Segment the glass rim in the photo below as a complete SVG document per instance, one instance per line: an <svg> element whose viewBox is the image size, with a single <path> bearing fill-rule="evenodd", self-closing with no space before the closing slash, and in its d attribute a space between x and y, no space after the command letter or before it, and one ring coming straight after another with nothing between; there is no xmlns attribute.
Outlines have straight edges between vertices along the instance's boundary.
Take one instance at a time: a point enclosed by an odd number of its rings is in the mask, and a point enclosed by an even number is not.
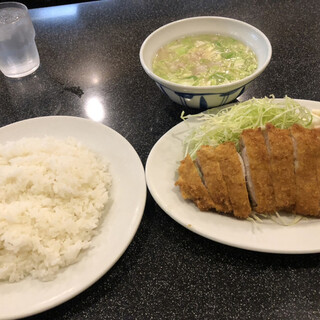
<svg viewBox="0 0 320 320"><path fill-rule="evenodd" d="M9 26L13 26L16 24L18 24L21 19L30 18L29 15L29 11L26 5L25 5L22 3L9 1L7 2L0 2L0 11L3 10L12 8L22 10L20 16L19 14L19 18L13 21L9 22L0 23L0 28L8 28Z"/></svg>
<svg viewBox="0 0 320 320"><path fill-rule="evenodd" d="M26 11L28 11L28 7L24 4L19 2L12 1L9 1L5 2L0 2L0 9L2 8L19 7L25 10Z"/></svg>

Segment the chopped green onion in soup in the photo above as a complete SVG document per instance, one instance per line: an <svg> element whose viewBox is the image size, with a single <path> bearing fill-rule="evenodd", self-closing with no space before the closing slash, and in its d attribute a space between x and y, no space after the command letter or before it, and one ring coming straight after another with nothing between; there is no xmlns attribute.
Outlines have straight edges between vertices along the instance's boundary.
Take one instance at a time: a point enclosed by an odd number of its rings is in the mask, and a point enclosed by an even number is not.
<svg viewBox="0 0 320 320"><path fill-rule="evenodd" d="M198 86L222 85L245 78L254 72L257 68L258 64L256 54L247 46L238 40L225 36L214 34L205 34L203 35L195 35L183 37L171 42L159 49L153 61L153 72L160 77L166 80L183 85Z"/></svg>

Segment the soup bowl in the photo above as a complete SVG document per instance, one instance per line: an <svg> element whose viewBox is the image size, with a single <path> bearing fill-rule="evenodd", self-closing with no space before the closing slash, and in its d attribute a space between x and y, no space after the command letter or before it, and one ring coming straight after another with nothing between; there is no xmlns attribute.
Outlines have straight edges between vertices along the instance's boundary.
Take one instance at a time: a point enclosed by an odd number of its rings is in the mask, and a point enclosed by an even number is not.
<svg viewBox="0 0 320 320"><path fill-rule="evenodd" d="M269 40L262 32L250 24L230 18L213 16L200 16L179 20L165 25L151 33L144 41L140 49L140 61L143 68L150 78L154 80L161 91L177 104L202 110L223 105L231 102L244 92L246 86L261 74L270 62L272 54L272 48ZM164 79L156 75L153 71L152 66L154 57L160 48L172 41L185 36L199 34L218 34L222 36L228 36L240 41L252 49L256 56L258 65L254 72L245 78L225 84L206 86L194 86L178 84Z"/></svg>

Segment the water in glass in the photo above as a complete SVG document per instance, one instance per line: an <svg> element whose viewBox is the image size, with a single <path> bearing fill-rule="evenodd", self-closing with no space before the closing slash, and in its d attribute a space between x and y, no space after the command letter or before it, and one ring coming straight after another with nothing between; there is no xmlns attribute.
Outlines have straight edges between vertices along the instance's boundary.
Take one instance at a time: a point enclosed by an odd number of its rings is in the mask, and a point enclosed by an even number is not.
<svg viewBox="0 0 320 320"><path fill-rule="evenodd" d="M35 42L35 31L26 7L21 6L7 7L1 7L0 3L0 69L7 77L21 77L29 74L33 72L38 68L40 63L38 51Z"/></svg>

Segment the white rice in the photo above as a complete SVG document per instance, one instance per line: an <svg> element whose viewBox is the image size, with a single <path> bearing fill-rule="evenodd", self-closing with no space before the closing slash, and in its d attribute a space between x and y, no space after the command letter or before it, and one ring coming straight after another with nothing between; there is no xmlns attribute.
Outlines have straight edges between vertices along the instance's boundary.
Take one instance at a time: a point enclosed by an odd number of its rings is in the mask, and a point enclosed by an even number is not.
<svg viewBox="0 0 320 320"><path fill-rule="evenodd" d="M81 252L89 247L91 239L95 235L109 197L108 193L111 185L111 179L107 163L74 139L58 140L51 137L44 138L24 138L15 142L9 142L0 146L0 280L6 280L12 282L18 281L30 275L35 278L45 281L53 279L61 268L69 265L77 261Z"/></svg>

